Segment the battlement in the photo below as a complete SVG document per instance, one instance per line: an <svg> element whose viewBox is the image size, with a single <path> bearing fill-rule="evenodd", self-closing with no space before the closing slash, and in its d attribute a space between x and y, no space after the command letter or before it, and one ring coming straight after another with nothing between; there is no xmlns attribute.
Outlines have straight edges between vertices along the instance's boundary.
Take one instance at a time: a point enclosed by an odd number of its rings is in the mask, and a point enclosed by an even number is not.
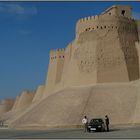
<svg viewBox="0 0 140 140"><path fill-rule="evenodd" d="M98 20L99 19L99 15L95 15L97 16L90 16L79 19L77 23L80 22L86 22L92 20Z"/></svg>
<svg viewBox="0 0 140 140"><path fill-rule="evenodd" d="M65 51L65 48L60 48L56 49L52 49L50 52L50 53L57 52L61 52Z"/></svg>
<svg viewBox="0 0 140 140"><path fill-rule="evenodd" d="M117 22L118 20L127 21L131 21L135 20L131 17L132 13L131 15L131 9L133 9L129 6L111 6L113 7L109 8L99 15L91 16L90 16L83 18L79 19L76 25L76 36L80 36L78 35L83 32L91 29L92 27L92 31L94 29L103 29L102 26L106 27L108 26L112 26L112 24L114 24L114 20L115 21ZM99 25L102 28L98 28ZM115 25L113 25L113 26L117 26ZM104 21L106 22L103 22Z"/></svg>
<svg viewBox="0 0 140 140"><path fill-rule="evenodd" d="M65 48L60 48L62 49L58 49L52 50L50 52L50 59L53 60L59 58L60 59L64 59L65 57Z"/></svg>
<svg viewBox="0 0 140 140"><path fill-rule="evenodd" d="M130 22L134 21L134 19L126 17L117 17L119 18L113 17L109 19L108 17L108 21L106 18L106 22L103 22L103 20L105 20L103 16L99 16L95 18L95 17L93 18L92 16L90 19L90 17L82 19L81 19L77 22L76 31L76 36L79 36L82 32L94 30L111 29L111 28L116 29L118 28L118 22L119 20L123 22Z"/></svg>
<svg viewBox="0 0 140 140"><path fill-rule="evenodd" d="M100 15L98 15L85 17L78 20L77 23L77 24L85 22L95 21L100 19L104 18L104 14ZM123 17L123 18L132 20L134 18L130 17ZM110 16L109 15L105 17L108 19L110 17L112 18L110 14ZM121 17L122 17L122 16L121 15Z"/></svg>
<svg viewBox="0 0 140 140"><path fill-rule="evenodd" d="M111 7L106 10L99 15L91 16L86 17L79 19L77 23L80 22L86 22L92 20L97 20L101 18L106 14L109 16L114 16L114 15L119 17L119 16L128 18L129 19L133 18L131 16L131 12L132 8L129 6L115 6L115 5ZM114 10L115 8L115 12L113 14L112 10Z"/></svg>

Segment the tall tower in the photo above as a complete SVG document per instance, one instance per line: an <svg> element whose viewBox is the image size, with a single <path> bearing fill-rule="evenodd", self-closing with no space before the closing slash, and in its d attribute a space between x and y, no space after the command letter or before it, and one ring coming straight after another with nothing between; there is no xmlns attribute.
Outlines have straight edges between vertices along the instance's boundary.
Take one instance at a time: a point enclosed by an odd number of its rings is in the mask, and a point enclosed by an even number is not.
<svg viewBox="0 0 140 140"><path fill-rule="evenodd" d="M59 49L55 50L51 50L50 53L50 58L47 77L46 83L49 88L53 87L61 81L62 71L63 73L63 67L65 59L65 49Z"/></svg>
<svg viewBox="0 0 140 140"><path fill-rule="evenodd" d="M67 81L64 81L70 85L84 85L96 83L117 82L125 82L135 80L139 78L139 66L138 53L135 44L135 42L139 40L138 35L137 25L134 19L132 19L132 11L130 6L113 6L108 9L100 15L96 16L86 17L81 19L77 22L76 29L76 37L73 44L73 53L70 62L71 62L68 71L69 71L67 76L69 77Z"/></svg>

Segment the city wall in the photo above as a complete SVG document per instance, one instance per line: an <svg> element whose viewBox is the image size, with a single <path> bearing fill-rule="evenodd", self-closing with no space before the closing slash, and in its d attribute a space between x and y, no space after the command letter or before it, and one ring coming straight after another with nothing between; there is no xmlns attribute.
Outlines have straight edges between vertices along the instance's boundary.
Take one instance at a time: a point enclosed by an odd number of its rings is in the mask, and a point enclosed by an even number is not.
<svg viewBox="0 0 140 140"><path fill-rule="evenodd" d="M42 96L47 96L54 90L56 85L60 83L61 81L63 70L63 68L65 60L65 49L62 48L62 49L51 50L50 52L49 63L47 76L45 85L43 94L45 94Z"/></svg>
<svg viewBox="0 0 140 140"><path fill-rule="evenodd" d="M32 102L33 103L39 102L43 97L43 93L45 86L44 85L40 85L40 87L39 85L36 91L33 99Z"/></svg>
<svg viewBox="0 0 140 140"><path fill-rule="evenodd" d="M10 99L8 99L0 101L0 117L5 113L11 110L14 104L14 100Z"/></svg>
<svg viewBox="0 0 140 140"><path fill-rule="evenodd" d="M71 43L64 49L52 50L50 53L50 60L44 95L49 93L53 91L56 91L65 87L82 85L95 83L110 82L119 82L130 81L135 80L139 78L139 62L138 53L135 44L135 42L139 40L139 37L137 33L137 26L139 26L139 22L135 23L135 20L130 16L132 15L130 6L123 7L121 6L115 7L110 10L111 11L107 10L100 15L96 16L92 16L83 18L78 21L76 25L76 36L75 40ZM119 15L122 9L126 9L126 16ZM117 76L121 74L122 76Z"/></svg>
<svg viewBox="0 0 140 140"><path fill-rule="evenodd" d="M100 15L83 18L78 21L76 25L76 38L64 49L50 50L50 59L48 68L48 72L45 84L38 87L35 94L28 94L28 92L23 92L20 97L17 97L13 108L14 112L13 115L14 120L10 123L10 127L19 127L24 128L37 126L45 128L62 126L80 125L82 117L86 114L92 117L98 117L103 116L107 113L111 118L112 124L127 124L140 123L139 114L139 97L139 90L140 81L138 80L140 77L140 21L132 18L131 8L128 6L112 6ZM14 116L16 112L22 109L23 108L26 110L20 115Z"/></svg>
<svg viewBox="0 0 140 140"><path fill-rule="evenodd" d="M138 20L136 21L138 33L139 37L139 42L140 40L140 20Z"/></svg>
<svg viewBox="0 0 140 140"><path fill-rule="evenodd" d="M23 91L20 96L17 96L16 101L12 109L13 110L15 111L20 110L26 109L27 107L31 105L33 98L35 94L34 91Z"/></svg>

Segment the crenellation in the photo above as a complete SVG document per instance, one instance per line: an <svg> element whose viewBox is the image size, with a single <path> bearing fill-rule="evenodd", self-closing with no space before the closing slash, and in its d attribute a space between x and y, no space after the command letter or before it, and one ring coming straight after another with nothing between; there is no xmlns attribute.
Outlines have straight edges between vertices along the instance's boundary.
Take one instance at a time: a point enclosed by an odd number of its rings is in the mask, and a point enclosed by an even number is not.
<svg viewBox="0 0 140 140"><path fill-rule="evenodd" d="M65 57L65 48L58 48L60 49L51 50L50 53L50 60L55 60L59 58L63 59L62 58L64 59Z"/></svg>
<svg viewBox="0 0 140 140"><path fill-rule="evenodd" d="M95 19L95 17L93 16L91 16L91 20Z"/></svg>
<svg viewBox="0 0 140 140"><path fill-rule="evenodd" d="M91 19L90 15L87 19L87 20L91 20Z"/></svg>
<svg viewBox="0 0 140 140"><path fill-rule="evenodd" d="M115 11L113 11L117 13L115 15L115 13L112 15L108 15L104 13L104 14L92 16L87 17L80 19L80 22L77 22L76 29L76 35L78 38L80 34L85 31L85 29L89 28L89 26L94 26L92 25L100 26L100 23L102 23L102 20L105 19L107 20L108 24L111 24L111 21L114 22L112 21L116 19L116 21L118 20L122 20L126 22L134 22L135 20L131 17L131 13L129 9L132 9L128 6L124 6L124 8L129 13L125 15L127 16L118 15L120 14ZM123 7L121 6L119 6L118 10L120 13L120 9L123 9ZM114 8L116 8L116 5L115 7L111 7L110 9L106 10L109 11L111 9L112 10ZM130 17L129 15L130 13Z"/></svg>
<svg viewBox="0 0 140 140"><path fill-rule="evenodd" d="M79 20L82 22L85 20L82 18Z"/></svg>
<svg viewBox="0 0 140 140"><path fill-rule="evenodd" d="M77 37L82 33L85 31L89 31L97 29L107 29L107 27L111 29L112 28L113 29L117 29L118 28L117 21L114 25L114 22L113 25L110 21L109 23L105 25L103 22L103 24L99 22L101 21L98 21L98 25L95 21L90 23L85 23L85 24L83 27L83 25L79 25L79 26L78 28L77 26L77 28L78 32L77 30ZM126 22L130 24L130 22L133 22L133 20L129 20L131 19L127 20L125 18L124 22ZM80 23L83 24L84 24L84 23ZM81 26L81 28L79 28L80 27Z"/></svg>

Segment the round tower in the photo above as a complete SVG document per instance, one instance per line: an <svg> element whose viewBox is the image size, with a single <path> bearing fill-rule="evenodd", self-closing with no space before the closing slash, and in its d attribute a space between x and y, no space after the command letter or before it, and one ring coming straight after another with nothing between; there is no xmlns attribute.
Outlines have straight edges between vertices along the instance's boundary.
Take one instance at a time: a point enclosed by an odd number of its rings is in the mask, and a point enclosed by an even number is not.
<svg viewBox="0 0 140 140"><path fill-rule="evenodd" d="M83 18L78 21L76 25L76 37L75 42L73 46L74 51L69 68L70 68L68 74L70 77L68 83L74 85L79 85L83 84L84 85L92 83L113 82L123 82L135 80L139 78L139 65L137 49L136 50L135 42L138 41L137 25L134 19L131 18L131 7L127 6L114 6L104 11L101 15L88 17Z"/></svg>

